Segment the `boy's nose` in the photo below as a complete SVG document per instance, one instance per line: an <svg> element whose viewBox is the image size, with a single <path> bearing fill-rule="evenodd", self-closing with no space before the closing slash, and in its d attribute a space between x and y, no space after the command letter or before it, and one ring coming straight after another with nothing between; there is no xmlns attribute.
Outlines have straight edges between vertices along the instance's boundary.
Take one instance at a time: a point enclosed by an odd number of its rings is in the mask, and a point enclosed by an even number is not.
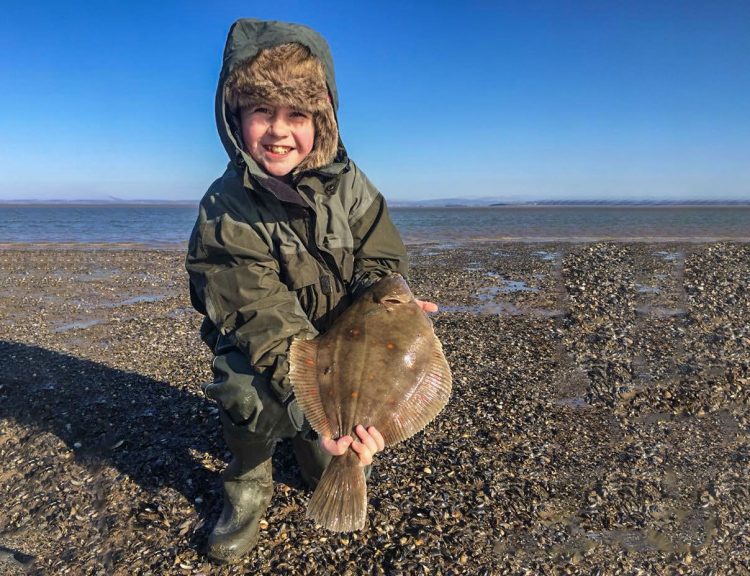
<svg viewBox="0 0 750 576"><path fill-rule="evenodd" d="M269 133L276 135L285 135L288 131L288 125L282 117L278 116L273 116L270 120L268 128Z"/></svg>

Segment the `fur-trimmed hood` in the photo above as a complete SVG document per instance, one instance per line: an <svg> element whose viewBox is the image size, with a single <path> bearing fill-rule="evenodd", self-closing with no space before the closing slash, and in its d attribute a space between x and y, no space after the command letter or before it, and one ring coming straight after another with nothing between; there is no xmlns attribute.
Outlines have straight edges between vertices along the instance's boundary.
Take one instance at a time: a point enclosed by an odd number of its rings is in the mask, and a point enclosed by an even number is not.
<svg viewBox="0 0 750 576"><path fill-rule="evenodd" d="M324 136L328 139L326 155L329 159L333 150L334 161L322 166L315 166L316 172L329 173L339 173L347 162L346 152L338 134L335 115L338 108L338 99L332 58L329 47L323 37L315 31L303 25L253 19L240 19L233 24L229 32L224 52L223 63L216 94L216 122L221 140L232 162L240 169L245 164L255 175L265 175L251 157L241 149L239 130L239 116L225 100L226 85L234 70L240 65L256 57L261 50L292 42L296 42L307 47L313 55L322 63L333 113L319 116L326 116L322 129ZM317 132L321 133L321 127L316 125ZM315 106L323 106L318 101Z"/></svg>

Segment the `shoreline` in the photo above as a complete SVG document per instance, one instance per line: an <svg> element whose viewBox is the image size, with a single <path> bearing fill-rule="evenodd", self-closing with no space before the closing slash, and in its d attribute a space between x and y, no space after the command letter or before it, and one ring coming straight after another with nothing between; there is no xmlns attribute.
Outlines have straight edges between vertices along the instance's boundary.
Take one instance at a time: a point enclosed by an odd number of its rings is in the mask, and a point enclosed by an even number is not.
<svg viewBox="0 0 750 576"><path fill-rule="evenodd" d="M504 243L537 244L554 243L576 245L584 244L607 243L627 244L631 243L644 244L699 244L728 243L745 244L750 243L750 236L708 236L704 237L686 236L672 236L656 237L636 236L632 237L624 236L526 237L501 236L468 238L464 237L454 239L446 238L442 240L409 238L405 235L404 244L409 248L433 246L442 249L470 247L487 243ZM22 242L0 242L0 250L15 251L33 251L38 250L61 251L116 251L127 250L150 251L187 251L187 242L172 242L150 243L124 241L120 242L92 242L24 241Z"/></svg>

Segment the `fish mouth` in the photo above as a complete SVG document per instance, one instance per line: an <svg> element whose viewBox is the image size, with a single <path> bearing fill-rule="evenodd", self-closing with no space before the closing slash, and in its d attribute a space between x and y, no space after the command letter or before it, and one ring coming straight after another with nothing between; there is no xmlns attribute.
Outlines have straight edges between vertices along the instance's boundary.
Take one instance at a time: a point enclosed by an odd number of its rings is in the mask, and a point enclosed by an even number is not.
<svg viewBox="0 0 750 576"><path fill-rule="evenodd" d="M380 279L371 289L371 294L372 301L383 305L390 309L399 304L406 304L412 301L414 297L404 279L400 274L394 273Z"/></svg>
<svg viewBox="0 0 750 576"><path fill-rule="evenodd" d="M380 302L384 304L390 304L395 305L403 303L403 301L397 298L393 297L389 297L382 299Z"/></svg>

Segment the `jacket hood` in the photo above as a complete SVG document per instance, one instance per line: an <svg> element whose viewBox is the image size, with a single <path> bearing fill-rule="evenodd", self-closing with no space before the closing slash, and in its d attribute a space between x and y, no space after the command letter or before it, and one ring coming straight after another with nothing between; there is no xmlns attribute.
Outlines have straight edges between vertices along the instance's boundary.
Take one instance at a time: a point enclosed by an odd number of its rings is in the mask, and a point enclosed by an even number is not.
<svg viewBox="0 0 750 576"><path fill-rule="evenodd" d="M326 40L318 33L305 25L253 19L239 19L231 26L226 43L223 56L223 63L215 98L215 109L217 128L223 145L232 163L241 169L245 164L253 174L262 178L268 177L250 156L242 150L237 134L233 133L232 125L239 126L239 119L229 120L230 111L226 105L224 88L231 71L239 64L255 57L261 50L292 42L296 42L308 47L313 55L322 62L334 112L338 111L338 98L332 56ZM338 141L338 151L332 164L315 170L325 173L339 173L346 164L346 153L339 136Z"/></svg>

